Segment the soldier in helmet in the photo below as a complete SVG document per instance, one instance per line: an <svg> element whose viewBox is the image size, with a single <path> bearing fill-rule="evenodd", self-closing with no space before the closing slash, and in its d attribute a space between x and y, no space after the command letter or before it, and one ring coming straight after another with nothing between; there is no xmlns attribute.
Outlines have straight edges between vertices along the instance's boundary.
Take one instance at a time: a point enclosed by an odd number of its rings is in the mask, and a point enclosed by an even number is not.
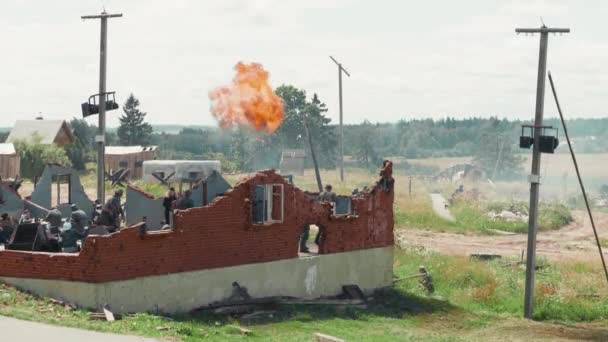
<svg viewBox="0 0 608 342"><path fill-rule="evenodd" d="M50 225L50 227L61 227L63 226L62 215L61 211L54 207L50 211L49 210L45 219Z"/></svg>
<svg viewBox="0 0 608 342"><path fill-rule="evenodd" d="M121 198L124 192L120 189L116 190L113 197L107 201L102 210L99 220L99 224L105 226L110 227L115 229L112 230L119 230L121 221L124 220L124 214L121 203Z"/></svg>
<svg viewBox="0 0 608 342"><path fill-rule="evenodd" d="M85 234L85 229L88 225L89 221L87 214L83 210L79 209L76 204L72 204L71 209L72 209L71 220L72 229L73 229L83 238Z"/></svg>

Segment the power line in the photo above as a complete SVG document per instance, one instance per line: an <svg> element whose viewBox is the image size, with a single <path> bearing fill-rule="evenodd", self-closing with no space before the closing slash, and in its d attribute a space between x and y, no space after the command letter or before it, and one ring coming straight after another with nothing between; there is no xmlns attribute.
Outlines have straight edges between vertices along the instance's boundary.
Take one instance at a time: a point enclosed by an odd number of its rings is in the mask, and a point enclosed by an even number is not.
<svg viewBox="0 0 608 342"><path fill-rule="evenodd" d="M575 154L573 150L562 111L557 96L551 73L549 72L548 76L550 83L553 95L558 111L564 132L569 148L578 179L579 184L581 189L588 214L591 223L595 238L602 263L607 282L608 282L608 271L604 257L602 247L592 214L588 199L584 185L582 179Z"/></svg>

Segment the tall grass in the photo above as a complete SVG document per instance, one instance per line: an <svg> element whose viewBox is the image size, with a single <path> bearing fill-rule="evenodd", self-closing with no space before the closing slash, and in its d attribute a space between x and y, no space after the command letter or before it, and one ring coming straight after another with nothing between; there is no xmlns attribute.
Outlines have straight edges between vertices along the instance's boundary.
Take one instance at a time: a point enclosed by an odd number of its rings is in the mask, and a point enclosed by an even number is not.
<svg viewBox="0 0 608 342"><path fill-rule="evenodd" d="M395 258L395 274L416 274L419 265L424 265L434 279L436 297L444 299L468 311L479 312L487 312L520 316L523 310L523 297L525 273L525 267L514 260L499 259L494 261L473 261L463 257L446 256L427 251L410 248L404 251L397 251ZM567 261L554 264L540 261L544 267L538 271L536 277L534 318L539 320L582 321L604 320L608 318L608 295L599 265L572 261ZM422 296L424 292L415 279L398 283L398 288Z"/></svg>

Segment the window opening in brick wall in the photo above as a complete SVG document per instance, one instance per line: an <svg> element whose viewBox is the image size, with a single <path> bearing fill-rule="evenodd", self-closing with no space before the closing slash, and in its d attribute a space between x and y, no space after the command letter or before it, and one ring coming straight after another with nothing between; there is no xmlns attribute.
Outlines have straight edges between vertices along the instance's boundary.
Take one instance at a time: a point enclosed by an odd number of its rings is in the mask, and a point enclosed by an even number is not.
<svg viewBox="0 0 608 342"><path fill-rule="evenodd" d="M282 223L284 219L284 188L283 184L262 184L256 186L254 190L254 196L252 210L252 220L254 224Z"/></svg>
<svg viewBox="0 0 608 342"><path fill-rule="evenodd" d="M126 161L122 160L124 161L119 161L119 167L122 168L128 168L128 161Z"/></svg>
<svg viewBox="0 0 608 342"><path fill-rule="evenodd" d="M333 205L333 207L332 212L334 216L344 216L351 215L353 214L352 205L352 198L349 196L337 196L336 201Z"/></svg>
<svg viewBox="0 0 608 342"><path fill-rule="evenodd" d="M59 174L52 176L51 193L51 207L56 207L61 204L67 204L71 203L71 174Z"/></svg>

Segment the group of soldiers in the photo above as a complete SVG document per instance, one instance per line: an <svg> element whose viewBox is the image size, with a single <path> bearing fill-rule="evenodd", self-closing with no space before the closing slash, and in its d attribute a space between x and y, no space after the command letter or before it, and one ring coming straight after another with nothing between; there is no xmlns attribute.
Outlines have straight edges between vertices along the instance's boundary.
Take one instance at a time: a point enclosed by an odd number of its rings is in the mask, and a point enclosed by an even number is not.
<svg viewBox="0 0 608 342"><path fill-rule="evenodd" d="M86 237L87 229L90 223L86 213L74 204L71 207L72 212L71 214L70 225L66 226L61 212L56 208L49 209L43 221L34 218L29 210L24 210L17 221L7 213L3 213L0 217L0 244L6 245L10 243L13 233L20 225L29 224L35 224L36 237L33 242L32 250L51 251L59 251L65 248L69 250L76 249L77 241Z"/></svg>
<svg viewBox="0 0 608 342"><path fill-rule="evenodd" d="M188 209L194 207L194 202L191 197L192 195L192 190L186 190L181 197L177 193L174 187L171 187L167 193L163 200L164 213L165 221L164 219L165 226L169 226L171 224L173 209L183 210Z"/></svg>
<svg viewBox="0 0 608 342"><path fill-rule="evenodd" d="M123 194L123 190L120 189L115 191L114 196L110 199L100 208L98 207L93 215L92 222L97 225L107 227L110 232L116 231L120 229L121 222L125 220L125 214L121 201ZM163 200L163 206L165 209L164 215L165 217L164 224L169 225L171 221L171 215L174 209L182 210L194 207L194 203L191 198L192 194L191 190L187 190L183 194L179 196L172 186L167 193Z"/></svg>
<svg viewBox="0 0 608 342"><path fill-rule="evenodd" d="M8 244L13 232L22 223L40 223L43 235L51 240L63 241L67 245L75 245L76 241L84 239L88 233L90 227L94 226L110 233L120 230L121 225L125 218L125 214L122 202L123 190L119 189L114 192L113 197L109 199L102 205L99 200L95 201L95 206L92 213L87 213L75 204L71 205L70 229L64 229L65 223L61 211L55 207L48 210L43 221L34 220L29 210L24 210L18 221L6 213L0 214L0 244ZM174 209L186 209L194 207L194 203L191 197L193 193L189 190L185 191L183 195L178 195L172 187L164 198L163 205L165 209L165 224L170 224L171 216Z"/></svg>

